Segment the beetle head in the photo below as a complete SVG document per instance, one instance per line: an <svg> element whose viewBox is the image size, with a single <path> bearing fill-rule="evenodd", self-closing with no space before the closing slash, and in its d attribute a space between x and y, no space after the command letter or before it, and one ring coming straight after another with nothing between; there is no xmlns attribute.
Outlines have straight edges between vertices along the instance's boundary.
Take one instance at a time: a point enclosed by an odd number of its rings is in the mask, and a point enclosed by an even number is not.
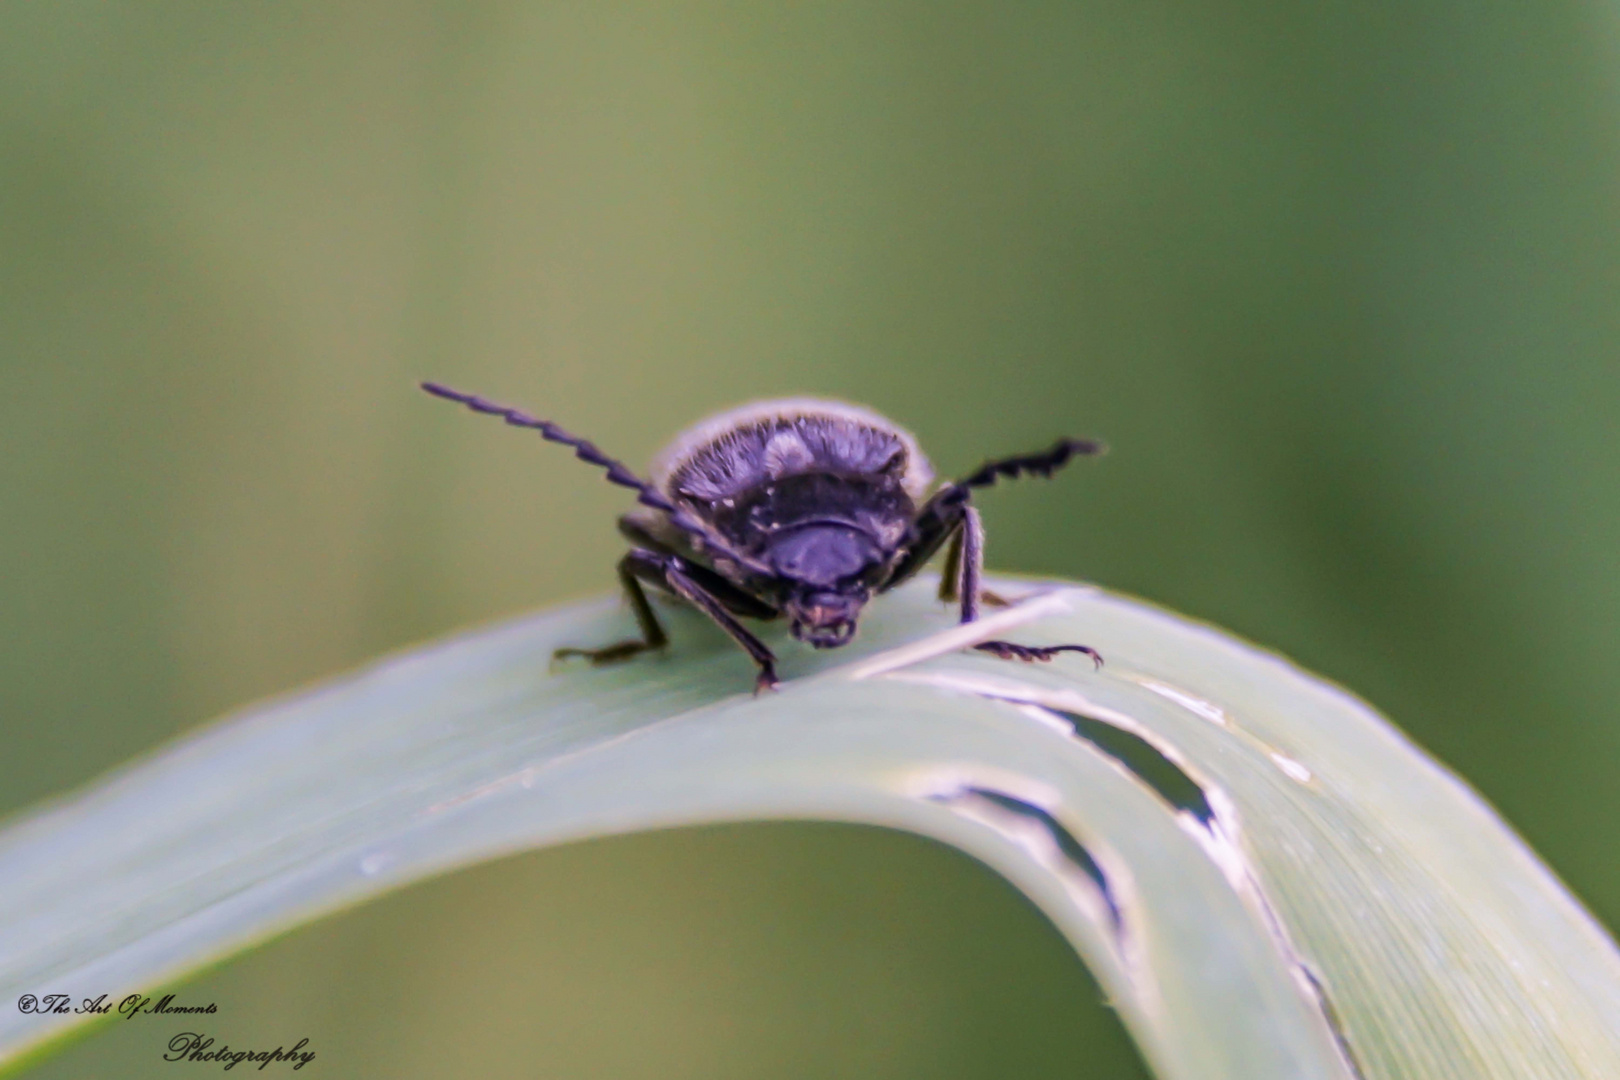
<svg viewBox="0 0 1620 1080"><path fill-rule="evenodd" d="M797 639L818 648L831 648L847 644L855 635L859 615L868 597L864 589L855 595L837 592L807 592L789 598L786 605L791 634Z"/></svg>
<svg viewBox="0 0 1620 1080"><path fill-rule="evenodd" d="M844 524L819 523L802 526L774 537L767 554L782 580L784 608L792 636L817 648L838 647L853 639L860 612L872 594L872 582L883 567L883 555L877 544L864 532Z"/></svg>

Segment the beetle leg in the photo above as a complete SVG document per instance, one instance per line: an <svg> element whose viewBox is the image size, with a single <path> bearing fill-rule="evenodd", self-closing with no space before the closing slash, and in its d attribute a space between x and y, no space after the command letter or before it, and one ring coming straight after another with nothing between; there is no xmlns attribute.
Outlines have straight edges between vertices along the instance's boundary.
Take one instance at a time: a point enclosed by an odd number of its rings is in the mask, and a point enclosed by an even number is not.
<svg viewBox="0 0 1620 1080"><path fill-rule="evenodd" d="M952 531L941 572L938 594L940 600L946 602L955 602L959 595L962 553L962 529L959 527Z"/></svg>
<svg viewBox="0 0 1620 1080"><path fill-rule="evenodd" d="M961 559L960 580L961 602L961 623L966 624L977 620L979 616L980 584L983 566L984 533L978 512L970 505L964 505L960 535ZM1070 651L1089 655L1097 668L1102 665L1102 656L1089 646L1075 644L1041 647L1019 645L1008 641L995 640L978 643L974 648L1004 659L1015 659L1027 662L1049 661L1061 652Z"/></svg>
<svg viewBox="0 0 1620 1080"><path fill-rule="evenodd" d="M684 571L734 615L765 620L775 619L780 613L776 607L748 592L718 573L688 558L683 557L682 566ZM620 532L630 540L635 547L662 555L679 555L679 552L651 534L632 513L619 517L618 525Z"/></svg>
<svg viewBox="0 0 1620 1080"><path fill-rule="evenodd" d="M727 610L724 604L697 580L702 569L691 565L678 556L633 548L619 563L619 574L642 633L641 640L632 639L598 649L560 648L553 652L554 659L582 656L599 665L625 660L647 650L664 647L668 640L646 596L642 581L658 586L676 594L704 612L734 639L761 666L755 690L775 687L776 683L774 656L766 646L737 622Z"/></svg>
<svg viewBox="0 0 1620 1080"><path fill-rule="evenodd" d="M964 505L956 524L950 528L949 539L938 588L938 597L942 602L953 603L963 596L961 580L964 569L963 560L963 542L967 527L967 515L971 514L974 521L978 520L977 511ZM994 607L1009 607L1011 602L995 593L985 589L980 585L977 593L979 602ZM980 546L982 551L982 526L980 526Z"/></svg>
<svg viewBox="0 0 1620 1080"><path fill-rule="evenodd" d="M706 614L715 622L745 650L760 668L756 679L755 692L776 687L775 656L765 644L737 622L719 601L687 574L687 567L679 557L668 557L665 578L672 589Z"/></svg>
<svg viewBox="0 0 1620 1080"><path fill-rule="evenodd" d="M640 640L631 639L598 649L565 647L554 650L553 660L578 656L588 658L594 666L628 659L644 651L661 648L668 644L668 639L659 622L639 579L643 577L656 584L663 584L662 573L655 569L664 556L634 548L622 558L618 565L618 574L642 635Z"/></svg>
<svg viewBox="0 0 1620 1080"><path fill-rule="evenodd" d="M1092 658L1095 668L1099 668L1104 664L1101 655L1094 649L1088 646L1072 644L1045 647L1023 646L1012 642L996 640L981 643L973 647L1004 659L1015 659L1027 662L1039 661L1043 662L1050 661L1060 652L1070 651L1084 654Z"/></svg>
<svg viewBox="0 0 1620 1080"><path fill-rule="evenodd" d="M937 495L920 510L910 526L905 552L879 591L886 592L914 576L960 528L966 491L962 491L963 498L960 502L943 500ZM955 579L958 575L948 569L941 587L941 598L954 599ZM946 595L947 587L952 591Z"/></svg>
<svg viewBox="0 0 1620 1080"><path fill-rule="evenodd" d="M949 603L958 601L960 593L962 529L958 529L952 536L948 546L941 574L938 596L941 601ZM993 607L1010 607L1012 602L981 586L978 595L981 603Z"/></svg>
<svg viewBox="0 0 1620 1080"><path fill-rule="evenodd" d="M983 569L984 533L980 516L977 509L966 504L963 508L963 519L955 542L960 546L959 588L960 598L961 623L974 622L979 616L979 601L980 583Z"/></svg>

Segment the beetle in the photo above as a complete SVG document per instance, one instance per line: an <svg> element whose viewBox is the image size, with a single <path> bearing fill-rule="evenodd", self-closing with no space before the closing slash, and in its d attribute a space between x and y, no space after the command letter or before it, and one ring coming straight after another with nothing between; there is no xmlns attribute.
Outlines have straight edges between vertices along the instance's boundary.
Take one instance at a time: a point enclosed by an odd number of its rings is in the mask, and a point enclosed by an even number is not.
<svg viewBox="0 0 1620 1080"><path fill-rule="evenodd" d="M1105 452L1100 442L1066 437L1044 451L987 461L976 472L932 490L933 472L913 435L873 411L843 402L801 398L762 401L717 414L682 432L653 462L650 481L549 421L434 382L423 382L422 390L573 448L577 457L606 470L608 481L637 491L640 507L618 518L618 529L632 544L617 570L642 636L599 648L560 648L554 657L585 657L597 665L622 661L669 641L647 597L644 584L681 598L707 615L746 651L759 667L755 691L776 687L775 654L738 619L770 620L785 614L793 637L818 649L842 646L854 637L860 613L872 597L905 582L949 541L939 597L959 601L961 623L977 620L982 599L983 527L971 491L1026 474L1048 477L1075 457ZM988 640L972 647L1005 659L1044 662L1065 651L1086 654L1100 667L1103 658L1089 646L1074 644L1038 647Z"/></svg>

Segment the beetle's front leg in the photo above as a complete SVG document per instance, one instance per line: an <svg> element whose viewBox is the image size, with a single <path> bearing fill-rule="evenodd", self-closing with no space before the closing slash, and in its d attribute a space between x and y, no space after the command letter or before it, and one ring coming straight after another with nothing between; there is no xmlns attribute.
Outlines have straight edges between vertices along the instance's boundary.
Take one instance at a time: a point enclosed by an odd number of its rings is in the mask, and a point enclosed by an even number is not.
<svg viewBox="0 0 1620 1080"><path fill-rule="evenodd" d="M962 596L963 550L966 516L973 508L966 502L967 490L958 487L944 490L934 497L919 513L913 524L913 535L906 554L879 592L885 592L908 580L944 545L946 550L938 591L940 601L955 602ZM976 599L992 606L1009 606L1009 601L980 587Z"/></svg>
<svg viewBox="0 0 1620 1080"><path fill-rule="evenodd" d="M941 575L938 596L941 601L956 602L961 594L960 582L962 570L962 547L964 530L959 526L953 533L947 547ZM981 603L993 607L1010 607L1012 602L981 586L977 595Z"/></svg>
<svg viewBox="0 0 1620 1080"><path fill-rule="evenodd" d="M984 555L984 532L977 509L966 504L959 533L961 550L960 565L961 623L966 624L977 620ZM1086 645L1070 644L1042 647L1026 646L1007 641L996 640L979 643L974 648L1004 659L1015 659L1027 662L1049 661L1062 652L1076 652L1090 656L1096 667L1102 667L1102 656L1094 649Z"/></svg>
<svg viewBox="0 0 1620 1080"><path fill-rule="evenodd" d="M776 687L775 657L768 647L739 623L701 582L702 568L689 566L679 555L658 553L639 548L630 550L619 564L619 573L643 635L641 640L629 640L599 649L562 648L555 650L554 658L582 656L599 665L628 659L646 650L663 647L669 642L642 588L642 582L655 585L679 596L706 614L742 647L760 667L755 691Z"/></svg>

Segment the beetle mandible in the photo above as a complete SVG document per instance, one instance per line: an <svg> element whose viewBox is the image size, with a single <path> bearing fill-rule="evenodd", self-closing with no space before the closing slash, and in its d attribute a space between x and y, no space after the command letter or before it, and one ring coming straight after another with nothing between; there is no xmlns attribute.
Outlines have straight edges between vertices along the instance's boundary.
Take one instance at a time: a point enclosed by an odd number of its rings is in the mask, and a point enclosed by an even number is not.
<svg viewBox="0 0 1620 1080"><path fill-rule="evenodd" d="M988 461L968 476L933 489L933 470L911 434L873 411L838 401L797 398L761 401L712 416L682 433L654 461L650 482L549 421L429 381L421 389L574 448L577 457L605 469L610 482L636 490L640 507L620 517L617 526L632 545L617 569L642 637L594 649L561 648L555 657L581 656L603 665L665 646L668 640L643 589L644 582L679 597L705 613L742 647L760 667L755 691L776 687L775 654L737 619L769 620L785 614L793 637L818 649L842 646L854 637L860 613L871 598L909 579L949 540L940 597L959 601L962 624L976 620L982 598L983 528L971 491L1026 474L1048 477L1075 457L1103 453L1101 442L1065 437L1045 451ZM1064 651L1086 654L1100 667L1101 655L1086 645L1029 646L988 640L972 647L1009 660L1045 661Z"/></svg>

